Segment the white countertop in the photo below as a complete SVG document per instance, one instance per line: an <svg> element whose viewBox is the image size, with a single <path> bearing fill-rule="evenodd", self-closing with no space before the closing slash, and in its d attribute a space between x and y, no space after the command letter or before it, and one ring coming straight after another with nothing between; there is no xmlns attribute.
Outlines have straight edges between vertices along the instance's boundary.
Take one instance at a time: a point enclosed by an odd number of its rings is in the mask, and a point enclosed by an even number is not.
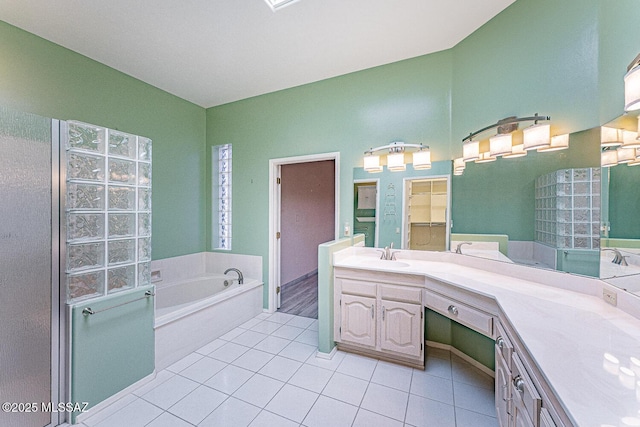
<svg viewBox="0 0 640 427"><path fill-rule="evenodd" d="M504 263L490 261L449 253L403 251L397 254L398 261L378 260L379 254L370 248L349 248L334 254L334 266L400 273L418 274L495 298L504 315L511 323L531 356L562 403L567 414L580 426L622 426L624 417L640 418L640 385L626 388L616 374L609 373L603 366L605 354L610 354L619 360L619 366L630 368L631 357L640 359L640 320L627 312L605 303L601 297L603 287L618 292L618 304L636 316L640 313L640 299L595 279ZM636 379L640 380L640 368Z"/></svg>

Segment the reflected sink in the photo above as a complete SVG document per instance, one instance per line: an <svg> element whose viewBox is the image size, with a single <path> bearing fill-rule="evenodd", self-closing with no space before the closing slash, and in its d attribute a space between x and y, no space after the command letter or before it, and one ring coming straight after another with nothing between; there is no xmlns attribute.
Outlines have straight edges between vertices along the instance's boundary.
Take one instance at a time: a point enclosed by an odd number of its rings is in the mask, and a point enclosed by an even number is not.
<svg viewBox="0 0 640 427"><path fill-rule="evenodd" d="M358 262L358 264L363 266L378 267L401 268L408 267L410 264L400 261L389 260L373 259L369 259Z"/></svg>

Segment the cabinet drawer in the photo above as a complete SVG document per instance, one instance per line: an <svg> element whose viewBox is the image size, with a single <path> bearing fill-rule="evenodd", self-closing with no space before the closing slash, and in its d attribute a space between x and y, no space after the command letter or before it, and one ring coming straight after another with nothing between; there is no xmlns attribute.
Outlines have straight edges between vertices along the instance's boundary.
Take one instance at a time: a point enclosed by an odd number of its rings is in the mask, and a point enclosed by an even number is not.
<svg viewBox="0 0 640 427"><path fill-rule="evenodd" d="M493 318L492 316L467 305L426 290L425 295L425 305L430 308L444 315L489 337L493 337Z"/></svg>
<svg viewBox="0 0 640 427"><path fill-rule="evenodd" d="M513 346L508 336L500 323L501 322L496 322L495 328L496 330L496 354L500 354L508 367L511 371L511 361L513 350Z"/></svg>
<svg viewBox="0 0 640 427"><path fill-rule="evenodd" d="M518 400L524 405L527 413L533 422L535 426L539 426L539 418L542 400L531 379L519 358L517 353L513 353L512 358L512 368L513 386L512 391L514 401Z"/></svg>
<svg viewBox="0 0 640 427"><path fill-rule="evenodd" d="M422 300L422 288L416 288L387 285L380 285L381 294L381 298L385 300L389 300L403 302L413 303L417 304L421 304Z"/></svg>
<svg viewBox="0 0 640 427"><path fill-rule="evenodd" d="M376 285L372 283L363 281L352 280L348 279L341 279L342 293L346 294L357 295L376 298Z"/></svg>

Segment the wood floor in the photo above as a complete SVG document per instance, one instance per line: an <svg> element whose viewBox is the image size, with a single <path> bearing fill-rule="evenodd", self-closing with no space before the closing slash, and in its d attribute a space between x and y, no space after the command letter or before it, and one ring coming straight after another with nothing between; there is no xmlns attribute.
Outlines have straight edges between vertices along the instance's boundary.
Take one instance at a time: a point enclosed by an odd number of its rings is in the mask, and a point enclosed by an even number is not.
<svg viewBox="0 0 640 427"><path fill-rule="evenodd" d="M306 317L317 319L318 315L318 296L317 283L318 285L317 273L312 275L301 280L295 280L282 286L281 291L281 307L277 310L281 312Z"/></svg>

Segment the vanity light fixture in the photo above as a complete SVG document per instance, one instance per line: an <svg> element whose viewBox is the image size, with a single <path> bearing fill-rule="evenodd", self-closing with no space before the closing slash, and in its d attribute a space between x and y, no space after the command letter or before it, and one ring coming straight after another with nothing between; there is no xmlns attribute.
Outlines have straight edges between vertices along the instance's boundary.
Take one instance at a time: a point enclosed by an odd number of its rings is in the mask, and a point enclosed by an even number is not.
<svg viewBox="0 0 640 427"><path fill-rule="evenodd" d="M414 169L420 170L431 168L431 158L429 146L418 144L409 144L399 141L395 141L390 144L378 147L365 151L365 155L363 160L364 170L368 172L380 172L384 169L380 162L380 155L374 153L381 151L387 151L386 160L388 170L393 171L402 171L406 170L405 157L405 152L412 149L413 153L412 161Z"/></svg>
<svg viewBox="0 0 640 427"><path fill-rule="evenodd" d="M536 149L539 152L545 152L556 151L565 149L569 148L569 134L561 134L563 135L558 135L551 137L551 141L549 146Z"/></svg>
<svg viewBox="0 0 640 427"><path fill-rule="evenodd" d="M275 12L289 5L298 1L299 0L265 0L266 2L272 10L274 12Z"/></svg>
<svg viewBox="0 0 640 427"><path fill-rule="evenodd" d="M629 65L627 68L627 73L624 77L625 107L625 112L634 111L640 109L640 53Z"/></svg>
<svg viewBox="0 0 640 427"><path fill-rule="evenodd" d="M525 150L537 149L550 146L551 141L549 124L543 124L538 122L551 120L550 116L541 116L537 113L533 116L520 118L515 116L504 118L493 124L471 133L462 140L463 144L463 157L465 162L474 161L481 163L495 160L496 156L512 157L519 157L526 155ZM490 147L488 153L482 154L483 150L479 150L479 142L473 139L480 134L492 128L497 128L497 134L490 138ZM525 122L533 120L534 124L523 131L523 144L517 144L513 146L513 139L512 135L518 128L520 122Z"/></svg>
<svg viewBox="0 0 640 427"><path fill-rule="evenodd" d="M474 161L478 159L480 154L479 147L479 141L475 140L470 140L463 143L463 160L466 162L470 161Z"/></svg>
<svg viewBox="0 0 640 427"><path fill-rule="evenodd" d="M490 148L489 150L490 156L501 156L512 152L512 133L507 133L505 134L497 134L490 138Z"/></svg>
<svg viewBox="0 0 640 427"><path fill-rule="evenodd" d="M524 149L524 145L525 144L521 143L512 146L512 150L511 153L503 155L503 158L513 158L522 157L527 155L527 151Z"/></svg>
<svg viewBox="0 0 640 427"><path fill-rule="evenodd" d="M551 139L550 132L550 124L537 124L537 121L535 124L523 130L524 149L528 150L545 148L550 146Z"/></svg>

